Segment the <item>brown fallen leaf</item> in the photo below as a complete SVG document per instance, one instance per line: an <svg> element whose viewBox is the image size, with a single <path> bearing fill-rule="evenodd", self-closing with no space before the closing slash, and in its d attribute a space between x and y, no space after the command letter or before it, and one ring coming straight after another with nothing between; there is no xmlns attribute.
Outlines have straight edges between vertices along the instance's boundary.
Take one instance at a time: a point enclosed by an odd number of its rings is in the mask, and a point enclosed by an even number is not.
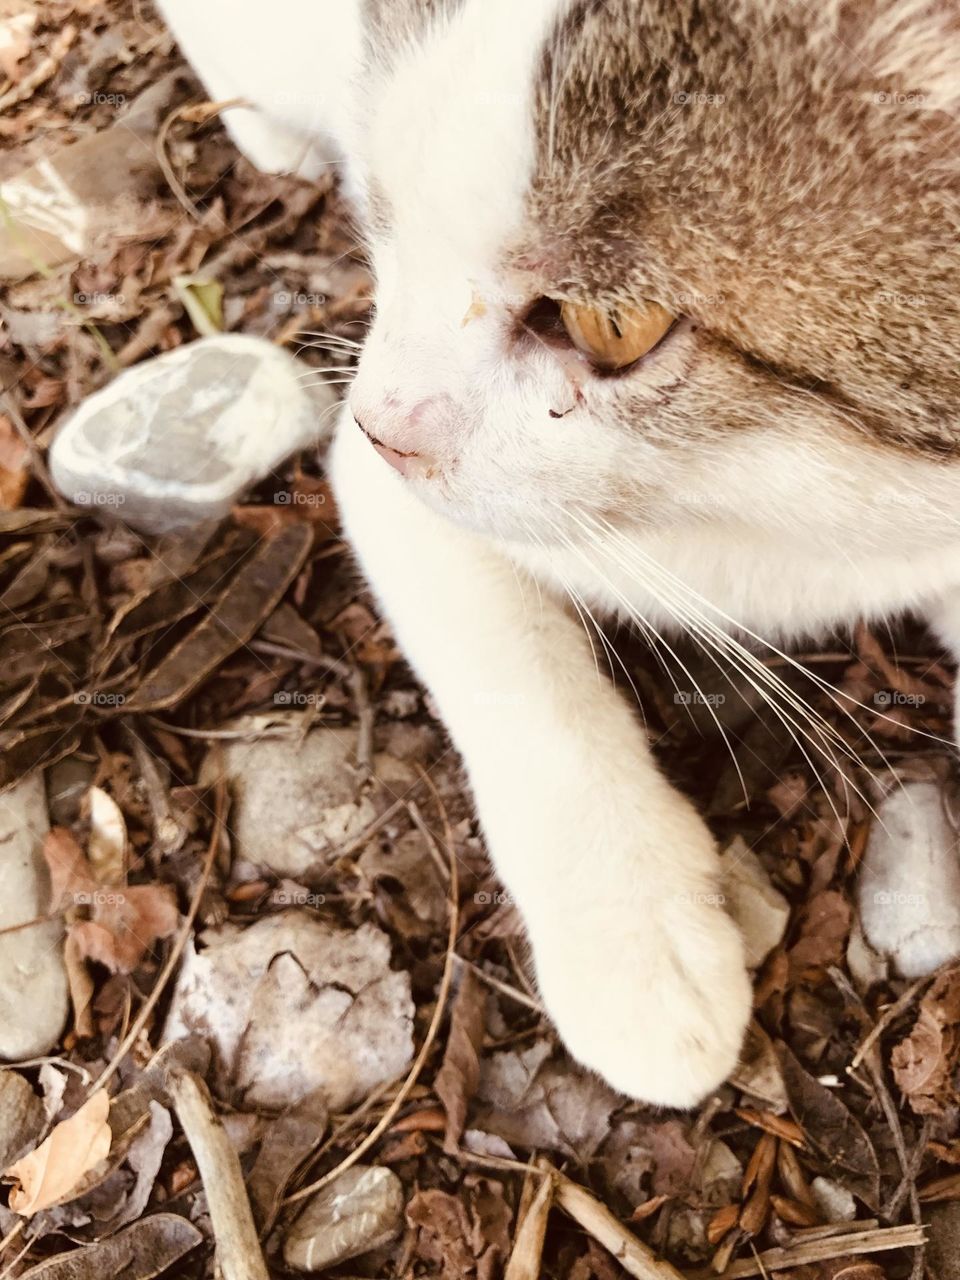
<svg viewBox="0 0 960 1280"><path fill-rule="evenodd" d="M800 936L789 952L790 972L794 981L806 981L817 980L829 966L842 963L851 924L852 912L849 902L836 890L826 890L817 894L807 903L802 912Z"/></svg>
<svg viewBox="0 0 960 1280"><path fill-rule="evenodd" d="M202 1234L185 1217L171 1213L161 1213L144 1217L117 1234L98 1243L61 1253L22 1273L21 1280L100 1280L104 1277L121 1277L125 1280L153 1280L202 1241Z"/></svg>
<svg viewBox="0 0 960 1280"><path fill-rule="evenodd" d="M450 1153L456 1152L465 1126L468 1106L476 1091L480 1074L480 1054L485 1026L486 994L471 968L464 968L461 983L452 1007L450 1030L442 1064L435 1081L435 1091L443 1104L447 1119L443 1148Z"/></svg>
<svg viewBox="0 0 960 1280"><path fill-rule="evenodd" d="M893 1048L891 1059L894 1080L916 1114L940 1115L957 1100L954 1077L960 1058L960 966L946 971L938 977L921 1001L916 1021L910 1034Z"/></svg>
<svg viewBox="0 0 960 1280"><path fill-rule="evenodd" d="M179 915L172 888L157 884L130 886L122 883L113 885L102 883L72 834L64 828L54 827L46 835L43 848L51 879L51 911L66 910L67 932L77 958L88 958L100 962L113 972L130 973L157 939L168 937L176 930ZM80 911L89 912L89 918L80 918Z"/></svg>
<svg viewBox="0 0 960 1280"><path fill-rule="evenodd" d="M124 712L167 709L176 705L204 681L233 653L250 640L279 602L301 567L313 542L313 531L308 525L298 524L289 527L263 542L240 568L206 615L144 678L141 684L123 704Z"/></svg>
<svg viewBox="0 0 960 1280"><path fill-rule="evenodd" d="M107 1157L111 1144L111 1129L107 1122L110 1106L107 1090L100 1089L72 1116L56 1125L44 1142L5 1170L3 1175L20 1183L10 1191L9 1207L26 1218L41 1210L70 1199L71 1194L88 1172Z"/></svg>
<svg viewBox="0 0 960 1280"><path fill-rule="evenodd" d="M861 1125L837 1096L804 1068L785 1044L781 1042L777 1047L791 1109L806 1135L826 1159L835 1176L842 1172L842 1182L875 1213L878 1207L880 1191L880 1173L878 1159L872 1143Z"/></svg>
<svg viewBox="0 0 960 1280"><path fill-rule="evenodd" d="M29 476L29 453L26 445L8 417L0 413L0 509L13 510L19 507L25 492Z"/></svg>

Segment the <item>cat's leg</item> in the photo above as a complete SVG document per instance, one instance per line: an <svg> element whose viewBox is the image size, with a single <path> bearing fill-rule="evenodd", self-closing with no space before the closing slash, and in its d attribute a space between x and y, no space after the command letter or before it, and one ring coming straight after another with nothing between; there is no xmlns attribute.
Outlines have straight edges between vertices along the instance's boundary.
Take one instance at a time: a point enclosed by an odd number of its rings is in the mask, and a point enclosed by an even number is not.
<svg viewBox="0 0 960 1280"><path fill-rule="evenodd" d="M331 473L345 528L407 656L431 690L465 762L493 862L526 921L542 996L563 1040L576 1057L632 1096L667 1105L691 1106L722 1081L735 1064L752 999L740 936L721 908L713 841L691 806L659 775L634 715L609 683L598 678L585 634L550 596L543 595L489 542L451 525L418 501L345 416L331 453Z"/></svg>

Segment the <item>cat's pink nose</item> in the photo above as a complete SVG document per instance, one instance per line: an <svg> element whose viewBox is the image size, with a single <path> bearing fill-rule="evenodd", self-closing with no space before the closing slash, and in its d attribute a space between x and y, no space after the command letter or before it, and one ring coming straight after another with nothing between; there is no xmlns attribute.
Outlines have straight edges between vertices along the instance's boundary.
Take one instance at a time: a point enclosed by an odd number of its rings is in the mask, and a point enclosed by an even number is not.
<svg viewBox="0 0 960 1280"><path fill-rule="evenodd" d="M412 461L422 456L417 451L401 451L380 441L355 415L354 419L357 425L373 446L379 455L401 474L408 475Z"/></svg>

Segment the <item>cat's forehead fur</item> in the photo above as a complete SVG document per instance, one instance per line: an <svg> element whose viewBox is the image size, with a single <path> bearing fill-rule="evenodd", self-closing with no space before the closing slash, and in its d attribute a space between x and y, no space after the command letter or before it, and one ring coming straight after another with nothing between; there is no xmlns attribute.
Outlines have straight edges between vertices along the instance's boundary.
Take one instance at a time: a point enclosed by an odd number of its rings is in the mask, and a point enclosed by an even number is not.
<svg viewBox="0 0 960 1280"><path fill-rule="evenodd" d="M943 406L960 407L960 154L959 20L943 6L894 3L812 5L777 0L606 0L574 6L544 50L537 81L537 164L530 196L529 255L543 267L554 292L584 299L654 297L788 378L855 406L867 430L934 450L952 449L957 430Z"/></svg>
<svg viewBox="0 0 960 1280"><path fill-rule="evenodd" d="M957 289L960 234L960 21L944 4L905 0L811 4L782 0L526 0L523 9L493 0L368 0L373 59L387 84L381 143L370 174L371 192L386 222L401 212L398 191L409 192L406 224L425 233L421 249L476 234L478 252L502 273L523 272L551 296L612 302L651 297L693 320L727 362L734 357L754 374L811 391L870 436L933 453L954 452L960 406L960 302ZM414 161L396 139L397 125L418 142Z"/></svg>

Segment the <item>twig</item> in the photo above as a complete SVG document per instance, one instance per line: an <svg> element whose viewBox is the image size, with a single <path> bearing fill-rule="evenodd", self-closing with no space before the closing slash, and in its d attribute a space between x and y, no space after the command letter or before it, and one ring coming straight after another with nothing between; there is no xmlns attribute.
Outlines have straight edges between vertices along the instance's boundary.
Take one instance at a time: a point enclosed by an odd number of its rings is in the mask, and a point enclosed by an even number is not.
<svg viewBox="0 0 960 1280"><path fill-rule="evenodd" d="M841 1257L882 1252L907 1247L919 1247L925 1244L924 1228L913 1224L908 1225L850 1233L792 1246L765 1250L751 1259L739 1260L717 1276L711 1271L694 1272L691 1280L737 1280L742 1278Z"/></svg>
<svg viewBox="0 0 960 1280"><path fill-rule="evenodd" d="M174 971L188 939L213 867L223 829L226 803L224 785L221 779L216 792L213 828L208 849L203 862L199 879L185 919L163 968L151 992L113 1057L88 1091L88 1096L106 1084L134 1044Z"/></svg>
<svg viewBox="0 0 960 1280"><path fill-rule="evenodd" d="M192 113L194 123L200 122L198 116L205 122L228 108L239 106L251 106L243 97L215 102L206 102L199 104L182 104L171 111L162 121L155 140L155 153L157 161L172 192L183 208L199 223L203 223L203 215L197 206L190 198L175 172L166 150L166 140L170 129L177 119L189 118Z"/></svg>
<svg viewBox="0 0 960 1280"><path fill-rule="evenodd" d="M355 1149L330 1171L314 1182L285 1197L284 1206L297 1202L317 1192L359 1161L389 1127L404 1101L416 1083L430 1053L445 1011L453 974L455 949L459 927L459 883L451 829L442 801L425 771L417 765L419 773L433 794L440 808L450 869L449 900L449 926L446 957L437 995L436 1006L422 1046L403 1084L380 1120Z"/></svg>
<svg viewBox="0 0 960 1280"><path fill-rule="evenodd" d="M238 1155L213 1109L208 1091L202 1080L191 1072L176 1069L168 1075L167 1090L195 1158L206 1195L216 1246L217 1270L224 1280L269 1280L244 1182Z"/></svg>
<svg viewBox="0 0 960 1280"><path fill-rule="evenodd" d="M478 966L458 955L456 959L459 965L471 969L479 980L508 998L527 1007L542 1016L546 1013L543 1006L529 997L524 993L504 982L487 973Z"/></svg>
<svg viewBox="0 0 960 1280"><path fill-rule="evenodd" d="M607 1207L587 1190L560 1174L556 1174L556 1203L614 1256L624 1270L638 1280L683 1280L682 1275L669 1263L656 1257L651 1250L623 1226Z"/></svg>
<svg viewBox="0 0 960 1280"><path fill-rule="evenodd" d="M874 1026L861 1043L851 1062L849 1070L853 1071L857 1069L867 1052L893 1021L909 1008L923 988L934 981L943 973L957 966L956 957L942 965L932 973L918 979L909 986L896 1001L885 1009Z"/></svg>
<svg viewBox="0 0 960 1280"><path fill-rule="evenodd" d="M547 1224L554 1194L552 1171L548 1170L548 1175L542 1179L530 1204L519 1225L510 1258L505 1270L503 1280L538 1280L542 1273L542 1256Z"/></svg>

